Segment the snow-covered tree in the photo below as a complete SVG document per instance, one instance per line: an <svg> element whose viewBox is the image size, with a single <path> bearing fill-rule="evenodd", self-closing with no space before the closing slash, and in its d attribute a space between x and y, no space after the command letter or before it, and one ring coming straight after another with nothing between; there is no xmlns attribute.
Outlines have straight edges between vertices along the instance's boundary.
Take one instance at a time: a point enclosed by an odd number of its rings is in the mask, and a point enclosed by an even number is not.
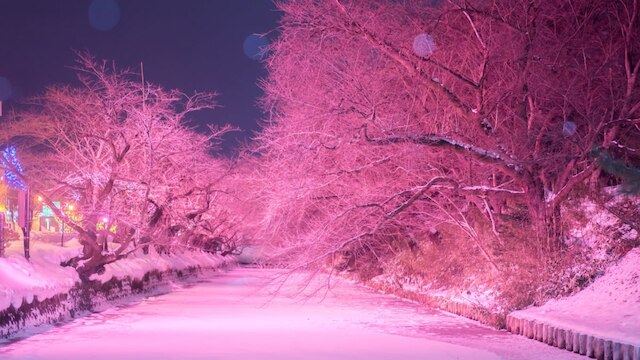
<svg viewBox="0 0 640 360"><path fill-rule="evenodd" d="M115 69L110 63L97 61L89 55L80 54L77 70L82 87L58 86L49 88L34 104L31 110L21 113L2 130L8 141L20 148L25 168L23 179L78 235L83 247L83 254L67 263L76 267L82 276L87 276L138 248L156 244L167 249L172 246L190 246L190 237L199 227L198 217L216 210L215 186L227 174L229 165L224 161L213 158L209 153L229 127L212 128L208 134L200 134L186 126L185 120L191 112L215 107L214 93L199 93L189 96L175 90L168 91L149 83L142 83L135 74ZM61 199L76 204L77 216L71 217L52 202ZM117 243L117 248L108 247L106 243Z"/></svg>
<svg viewBox="0 0 640 360"><path fill-rule="evenodd" d="M500 270L474 219L482 216L491 229L489 237L501 238L501 222L516 218L515 226L528 229L541 254L561 247L561 204L577 186L592 178L595 186L602 178L592 150L598 146L616 153L616 157L636 164L640 113L640 87L636 79L640 70L639 1L534 0L522 1L402 1L295 0L277 2L283 13L279 39L272 44L267 62L269 77L262 83L266 93L263 104L270 116L258 145L264 181L260 195L264 205L264 235L303 263L318 263L332 253L346 251L373 258L435 232L442 223L455 224L468 237L469 245L477 249L489 269Z"/></svg>

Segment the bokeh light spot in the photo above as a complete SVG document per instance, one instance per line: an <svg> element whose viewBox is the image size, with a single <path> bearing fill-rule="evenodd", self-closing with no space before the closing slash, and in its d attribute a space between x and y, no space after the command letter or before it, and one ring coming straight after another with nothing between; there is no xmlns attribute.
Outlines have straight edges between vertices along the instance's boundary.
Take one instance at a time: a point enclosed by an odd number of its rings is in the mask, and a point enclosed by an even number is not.
<svg viewBox="0 0 640 360"><path fill-rule="evenodd" d="M414 38L413 45L413 49L415 54L421 57L427 57L433 53L436 49L435 42L432 36L428 34L423 33L418 35Z"/></svg>
<svg viewBox="0 0 640 360"><path fill-rule="evenodd" d="M5 78L0 76L0 101L5 101L12 97L12 86L9 80Z"/></svg>
<svg viewBox="0 0 640 360"><path fill-rule="evenodd" d="M568 120L566 120L563 125L563 127L562 131L564 135L564 136L568 137L574 135L577 129L577 125L572 121Z"/></svg>
<svg viewBox="0 0 640 360"><path fill-rule="evenodd" d="M243 45L244 54L248 57L253 60L260 60L264 58L265 54L265 49L269 43L267 39L263 36L258 34L251 34L245 38Z"/></svg>
<svg viewBox="0 0 640 360"><path fill-rule="evenodd" d="M119 23L120 17L120 9L118 3L114 0L93 0L89 6L88 15L91 26L95 29L103 31L111 30Z"/></svg>

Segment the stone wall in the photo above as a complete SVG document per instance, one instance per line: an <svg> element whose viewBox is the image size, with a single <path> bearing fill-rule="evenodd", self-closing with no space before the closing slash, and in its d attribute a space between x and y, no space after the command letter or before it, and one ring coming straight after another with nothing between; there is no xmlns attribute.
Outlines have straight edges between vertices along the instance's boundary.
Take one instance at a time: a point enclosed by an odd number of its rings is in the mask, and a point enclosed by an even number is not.
<svg viewBox="0 0 640 360"><path fill-rule="evenodd" d="M171 282L192 279L202 274L215 272L215 268L190 267L182 270L169 270L162 272L156 270L146 273L141 279L128 277L121 279L114 278L104 283L96 281L76 284L68 293L59 294L50 298L41 300L36 297L29 304L25 299L18 308L12 306L0 312L0 338L7 338L19 331L47 324L54 325L63 323L83 314L89 313L107 306L110 302L141 294L150 294L164 287L168 287Z"/></svg>
<svg viewBox="0 0 640 360"><path fill-rule="evenodd" d="M569 351L600 360L640 360L640 347L590 335L569 329L559 327L533 320L518 318L509 314L506 318L506 329L512 333L517 334Z"/></svg>
<svg viewBox="0 0 640 360"><path fill-rule="evenodd" d="M421 294L390 286L373 283L369 283L369 287L388 293L394 294L404 298L416 301L423 304L475 320L485 324L536 340L555 347L600 360L640 360L640 347L590 335L569 329L557 327L537 321L518 318L512 315L506 315L493 313L482 307L456 302L445 298L430 296L426 294Z"/></svg>
<svg viewBox="0 0 640 360"><path fill-rule="evenodd" d="M369 282L367 285L375 289L383 292L392 294L424 304L434 308L440 309L449 312L495 327L499 329L505 328L505 316L501 314L490 312L484 307L461 303L444 298L414 292L391 286L378 283Z"/></svg>

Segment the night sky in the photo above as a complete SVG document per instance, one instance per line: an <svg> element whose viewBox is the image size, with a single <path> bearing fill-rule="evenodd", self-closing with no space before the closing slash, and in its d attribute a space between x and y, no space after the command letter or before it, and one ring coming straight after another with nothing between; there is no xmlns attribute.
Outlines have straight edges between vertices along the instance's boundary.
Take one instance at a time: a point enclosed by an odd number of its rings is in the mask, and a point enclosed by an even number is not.
<svg viewBox="0 0 640 360"><path fill-rule="evenodd" d="M224 124L229 123L241 128L243 132L230 135L223 144L225 153L232 154L241 142L247 140L258 127L255 123L264 116L255 104L261 93L256 81L267 74L255 50L268 40L252 34L271 32L267 35L271 40L277 35L270 30L275 29L279 15L271 1L264 0L0 0L0 100L4 100L4 113L31 97L42 93L46 86L53 84L78 84L75 74L69 67L74 65L75 57L74 50L88 51L99 58L115 61L116 66L140 71L140 61L144 63L145 80L170 88L176 88L188 93L195 91L215 91L220 93L218 100L222 107L209 111L200 112L193 116L194 125L203 128L210 123Z"/></svg>

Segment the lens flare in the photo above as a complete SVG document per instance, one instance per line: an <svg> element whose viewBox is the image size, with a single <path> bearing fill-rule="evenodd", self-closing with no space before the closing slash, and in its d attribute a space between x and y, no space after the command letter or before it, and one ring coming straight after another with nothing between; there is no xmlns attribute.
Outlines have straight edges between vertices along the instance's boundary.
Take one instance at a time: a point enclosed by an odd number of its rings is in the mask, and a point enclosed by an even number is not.
<svg viewBox="0 0 640 360"><path fill-rule="evenodd" d="M413 45L413 49L415 54L421 57L427 57L431 55L436 49L436 45L434 40L432 36L428 34L423 33L418 35L414 38Z"/></svg>
<svg viewBox="0 0 640 360"><path fill-rule="evenodd" d="M577 125L572 121L568 120L564 122L562 131L564 136L567 137L574 135L577 129Z"/></svg>
<svg viewBox="0 0 640 360"><path fill-rule="evenodd" d="M3 77L0 77L0 101L5 101L12 97L12 86L9 80Z"/></svg>
<svg viewBox="0 0 640 360"><path fill-rule="evenodd" d="M266 37L258 34L251 34L245 38L243 45L243 50L245 55L249 58L253 60L259 60L263 59L265 55L265 51L266 47L269 43Z"/></svg>
<svg viewBox="0 0 640 360"><path fill-rule="evenodd" d="M120 9L118 3L114 0L93 0L90 5L88 11L89 22L94 29L104 31L111 30L119 23L120 17Z"/></svg>

